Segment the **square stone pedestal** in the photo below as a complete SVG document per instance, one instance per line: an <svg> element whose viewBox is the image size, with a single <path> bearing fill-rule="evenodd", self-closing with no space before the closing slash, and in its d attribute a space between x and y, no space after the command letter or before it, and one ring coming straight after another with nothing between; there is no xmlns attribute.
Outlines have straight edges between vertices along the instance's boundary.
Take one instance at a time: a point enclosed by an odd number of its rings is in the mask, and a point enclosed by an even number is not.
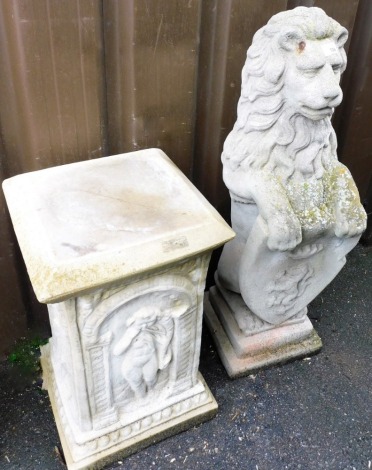
<svg viewBox="0 0 372 470"><path fill-rule="evenodd" d="M52 335L48 345L42 348L42 362L45 386L48 390L67 463L69 469L99 468L106 463L134 452L152 443L213 416L218 406L198 371L205 278L211 251L233 237L233 232L217 213L161 150L151 149L62 166L17 176L4 182L4 190L14 226L33 286L39 301L48 304Z"/></svg>

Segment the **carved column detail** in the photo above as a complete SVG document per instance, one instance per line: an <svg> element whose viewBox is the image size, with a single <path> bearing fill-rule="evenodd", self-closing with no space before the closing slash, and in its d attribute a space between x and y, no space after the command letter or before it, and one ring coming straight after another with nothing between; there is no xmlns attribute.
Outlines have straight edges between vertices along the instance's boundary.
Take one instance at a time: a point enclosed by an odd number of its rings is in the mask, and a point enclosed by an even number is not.
<svg viewBox="0 0 372 470"><path fill-rule="evenodd" d="M195 327L195 309L187 312L178 319L178 333L183 345L179 352L177 372L177 389L181 391L191 386L192 382L192 375L190 372L190 367L192 364L194 350L191 346Z"/></svg>
<svg viewBox="0 0 372 470"><path fill-rule="evenodd" d="M91 384L91 406L93 410L94 422L94 427L97 429L103 428L108 425L115 423L118 419L118 415L113 405L111 385L111 378L109 358L109 347L111 340L111 331L102 336L98 343L88 348L89 365Z"/></svg>

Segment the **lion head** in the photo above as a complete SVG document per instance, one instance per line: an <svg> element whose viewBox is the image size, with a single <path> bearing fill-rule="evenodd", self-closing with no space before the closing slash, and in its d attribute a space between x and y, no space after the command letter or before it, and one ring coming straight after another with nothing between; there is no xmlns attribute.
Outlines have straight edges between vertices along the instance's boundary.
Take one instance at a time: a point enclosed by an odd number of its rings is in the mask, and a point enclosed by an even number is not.
<svg viewBox="0 0 372 470"><path fill-rule="evenodd" d="M305 176L310 175L320 177L336 156L337 141L330 120L335 107L339 105L342 99L342 92L339 85L340 77L346 66L346 55L343 47L348 37L348 31L318 8L299 7L293 10L282 12L272 17L268 23L255 34L242 72L242 86L235 126L225 142L222 158L224 165L228 165L232 170L250 168L266 168L275 173L279 173L282 179L287 179L296 171Z"/></svg>

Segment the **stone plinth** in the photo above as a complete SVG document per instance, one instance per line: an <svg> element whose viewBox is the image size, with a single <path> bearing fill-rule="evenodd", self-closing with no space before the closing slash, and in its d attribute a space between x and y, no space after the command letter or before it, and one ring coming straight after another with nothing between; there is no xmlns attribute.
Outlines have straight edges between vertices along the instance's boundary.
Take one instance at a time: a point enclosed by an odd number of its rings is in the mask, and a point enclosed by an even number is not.
<svg viewBox="0 0 372 470"><path fill-rule="evenodd" d="M42 362L45 386L48 390L69 469L98 468L120 456L128 455L152 443L213 416L218 406L198 371L205 278L211 251L233 237L233 232L187 179L160 150L152 149L62 166L17 176L4 182L4 190L17 236L35 292L40 302L47 303L53 335L48 345L42 348Z"/></svg>
<svg viewBox="0 0 372 470"><path fill-rule="evenodd" d="M217 280L217 285L211 288L205 298L205 319L214 340L222 362L229 376L235 378L249 374L272 365L280 364L312 354L320 350L322 343L320 338L315 331L305 311L287 321L275 326L268 323L255 316L245 304L241 296L224 289Z"/></svg>

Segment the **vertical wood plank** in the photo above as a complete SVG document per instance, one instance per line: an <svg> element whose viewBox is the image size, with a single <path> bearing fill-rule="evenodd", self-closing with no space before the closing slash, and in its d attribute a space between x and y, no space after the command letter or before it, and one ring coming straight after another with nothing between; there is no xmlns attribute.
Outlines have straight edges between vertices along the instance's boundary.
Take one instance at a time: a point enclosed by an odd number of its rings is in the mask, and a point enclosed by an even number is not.
<svg viewBox="0 0 372 470"><path fill-rule="evenodd" d="M151 147L161 147L187 176L191 174L192 160L197 59L199 14L200 0L191 0L187 2L162 0L153 1L141 0L107 0L103 4L104 12L105 51L107 88L108 131L109 153L113 154Z"/></svg>
<svg viewBox="0 0 372 470"><path fill-rule="evenodd" d="M33 1L21 0L0 3L0 118L9 175L75 161L102 156L104 152L104 92L103 85L101 13L99 0L73 0L66 2L55 0L41 0Z"/></svg>

